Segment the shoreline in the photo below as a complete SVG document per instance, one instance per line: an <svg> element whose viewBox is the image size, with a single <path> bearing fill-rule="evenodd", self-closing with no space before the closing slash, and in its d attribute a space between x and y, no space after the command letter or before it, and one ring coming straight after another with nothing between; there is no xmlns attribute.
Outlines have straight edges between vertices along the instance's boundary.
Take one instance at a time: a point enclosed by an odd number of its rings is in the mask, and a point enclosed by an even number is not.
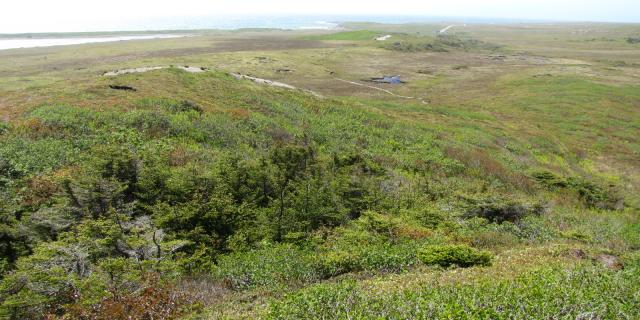
<svg viewBox="0 0 640 320"><path fill-rule="evenodd" d="M144 40L165 39L171 39L194 36L190 34L179 35L175 34L138 35L129 35L111 36L102 36L68 37L46 38L30 38L26 37L22 38L0 38L0 50L22 49L48 47L97 43L117 42L122 41Z"/></svg>

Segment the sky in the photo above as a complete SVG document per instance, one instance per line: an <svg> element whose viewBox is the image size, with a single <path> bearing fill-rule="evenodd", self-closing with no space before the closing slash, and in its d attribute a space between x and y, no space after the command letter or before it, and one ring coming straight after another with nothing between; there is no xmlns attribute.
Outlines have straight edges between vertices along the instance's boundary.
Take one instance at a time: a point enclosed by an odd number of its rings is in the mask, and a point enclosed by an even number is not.
<svg viewBox="0 0 640 320"><path fill-rule="evenodd" d="M640 22L640 0L438 0L366 0L327 0L315 1L293 0L3 0L0 6L0 33L120 30L136 22L169 17L187 19L198 16L255 15L407 15L418 16L495 18L570 21Z"/></svg>

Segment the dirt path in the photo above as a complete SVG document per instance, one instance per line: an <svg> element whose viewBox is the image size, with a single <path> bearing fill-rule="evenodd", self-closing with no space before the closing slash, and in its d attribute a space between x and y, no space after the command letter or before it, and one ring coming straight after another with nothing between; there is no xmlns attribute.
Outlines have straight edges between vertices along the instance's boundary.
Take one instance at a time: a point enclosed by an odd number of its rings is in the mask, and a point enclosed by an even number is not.
<svg viewBox="0 0 640 320"><path fill-rule="evenodd" d="M254 77L242 74L236 73L230 73L230 75L239 80L248 80L252 82L269 86L278 87L287 89L292 90L297 90L300 88L291 85L280 82L275 81L261 78ZM323 98L323 96L311 90L305 89L299 89L320 98Z"/></svg>
<svg viewBox="0 0 640 320"><path fill-rule="evenodd" d="M235 78L239 80L249 80L255 83L262 84L275 87L279 87L293 90L297 89L296 87L283 83L275 81L259 78L254 77L246 75L235 73L231 73L231 75Z"/></svg>
<svg viewBox="0 0 640 320"><path fill-rule="evenodd" d="M376 87L363 84L338 78L333 78L336 80L347 83L360 86L366 87L372 89L378 90L393 96L406 99L417 99L416 97L404 96L396 94L388 90Z"/></svg>
<svg viewBox="0 0 640 320"><path fill-rule="evenodd" d="M464 25L450 25L442 29L437 33L441 34L444 34L449 30L454 27L466 26L466 24Z"/></svg>

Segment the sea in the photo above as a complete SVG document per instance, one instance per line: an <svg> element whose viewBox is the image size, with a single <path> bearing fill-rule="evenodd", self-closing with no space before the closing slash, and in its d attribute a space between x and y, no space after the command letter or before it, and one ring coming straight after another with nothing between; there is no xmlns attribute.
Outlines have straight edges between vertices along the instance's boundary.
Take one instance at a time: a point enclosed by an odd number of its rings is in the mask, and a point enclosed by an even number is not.
<svg viewBox="0 0 640 320"><path fill-rule="evenodd" d="M134 21L120 21L116 24L105 24L77 30L68 30L75 33L53 33L43 30L37 33L9 34L0 34L0 50L67 45L90 43L137 40L180 37L189 36L183 32L176 34L176 30L199 30L208 29L229 30L255 28L299 30L329 30L338 28L341 22L368 22L393 24L410 23L506 23L523 22L518 20L458 17L415 16L367 15L303 15L289 16L206 16L170 17L147 19L138 19ZM126 32L128 34L107 35L79 33L76 32Z"/></svg>

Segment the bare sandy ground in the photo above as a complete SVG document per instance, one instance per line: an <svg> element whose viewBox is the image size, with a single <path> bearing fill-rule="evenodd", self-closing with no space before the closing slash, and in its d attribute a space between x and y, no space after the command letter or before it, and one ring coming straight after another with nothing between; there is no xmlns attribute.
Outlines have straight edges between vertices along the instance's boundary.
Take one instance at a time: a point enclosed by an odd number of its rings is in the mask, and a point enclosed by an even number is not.
<svg viewBox="0 0 640 320"><path fill-rule="evenodd" d="M439 31L439 34L446 34L446 32L455 27L466 27L466 24L462 25L450 25L444 28Z"/></svg>
<svg viewBox="0 0 640 320"><path fill-rule="evenodd" d="M323 98L323 96L311 90L305 89L300 89L294 86L280 82L270 80L261 78L254 77L237 73L231 73L230 75L239 80L248 80L258 84L270 86L283 88L291 90L301 90L315 96L319 98Z"/></svg>
<svg viewBox="0 0 640 320"><path fill-rule="evenodd" d="M173 67L174 66L155 66L151 67L143 67L122 69L106 72L102 76L110 77L128 74L137 73L143 73L156 70L165 69ZM191 73L200 73L208 71L209 69L204 67L186 66L176 66L174 67L185 71Z"/></svg>
<svg viewBox="0 0 640 320"><path fill-rule="evenodd" d="M246 75L235 73L231 73L231 75L235 78L239 80L249 80L256 83L275 87L279 87L293 90L297 89L296 87L283 83L275 81L259 78L254 77Z"/></svg>

